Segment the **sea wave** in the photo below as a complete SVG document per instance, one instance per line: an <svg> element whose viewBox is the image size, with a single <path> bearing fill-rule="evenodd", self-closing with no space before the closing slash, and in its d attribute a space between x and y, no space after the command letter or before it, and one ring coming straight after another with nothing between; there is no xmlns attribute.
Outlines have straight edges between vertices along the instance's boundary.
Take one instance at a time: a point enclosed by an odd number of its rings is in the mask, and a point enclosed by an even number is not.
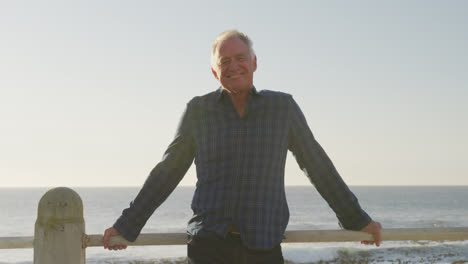
<svg viewBox="0 0 468 264"><path fill-rule="evenodd" d="M379 247L362 245L356 242L338 243L292 243L283 245L283 253L286 264L361 264L374 263L391 264L400 263L411 264L422 263L455 264L468 263L468 241L461 241L455 242L447 241L443 242L425 241L410 242L386 241ZM134 258L136 257L122 258L108 257L95 259L89 258L86 263L99 264L173 264L186 263L186 259L183 255L178 257L158 258ZM185 254L185 252L166 252L173 255L181 254ZM155 250L155 255L159 253L159 250Z"/></svg>
<svg viewBox="0 0 468 264"><path fill-rule="evenodd" d="M442 242L426 241L409 242L389 241L384 241L380 247L361 245L355 242L337 243L297 243L283 244L283 253L286 264L366 264L370 263L389 264L403 263L407 264L426 263L449 264L457 264L468 263L468 240L466 241L446 241ZM88 248L86 263L91 264L175 264L186 263L186 246L145 246L143 247L130 247L126 250L120 251L108 251L101 248ZM29 260L24 259L20 260L10 255L10 258L1 260L0 264L32 264L32 250L30 250Z"/></svg>

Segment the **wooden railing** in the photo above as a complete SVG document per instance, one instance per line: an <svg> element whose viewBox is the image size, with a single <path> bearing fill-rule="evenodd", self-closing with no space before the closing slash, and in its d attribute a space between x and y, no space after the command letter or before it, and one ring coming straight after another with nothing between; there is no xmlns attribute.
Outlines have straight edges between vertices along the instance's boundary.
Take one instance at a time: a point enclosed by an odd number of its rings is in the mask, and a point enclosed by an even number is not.
<svg viewBox="0 0 468 264"><path fill-rule="evenodd" d="M84 264L86 247L103 247L102 234L86 235L83 214L83 206L80 196L70 188L60 187L48 191L40 200L38 208L38 216L35 226L35 237L0 237L0 249L27 248L34 248L34 264L60 264L64 263L75 264ZM420 240L447 241L468 240L468 228L463 226L458 228L429 228L383 229L381 234L384 241ZM372 240L371 236L365 232L341 230L303 230L299 231L286 231L284 243L313 242L343 242L367 240ZM110 245L123 244L133 246L156 245L186 245L187 235L183 233L157 233L155 234L141 234L135 242L129 242L119 236L110 238Z"/></svg>

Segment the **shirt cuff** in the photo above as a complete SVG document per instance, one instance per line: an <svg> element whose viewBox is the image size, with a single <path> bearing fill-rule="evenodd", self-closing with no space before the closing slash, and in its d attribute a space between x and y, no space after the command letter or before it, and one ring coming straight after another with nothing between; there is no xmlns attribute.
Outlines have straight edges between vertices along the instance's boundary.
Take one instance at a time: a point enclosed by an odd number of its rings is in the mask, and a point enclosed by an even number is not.
<svg viewBox="0 0 468 264"><path fill-rule="evenodd" d="M367 213L362 210L361 209L361 213L353 216L354 217L349 217L346 219L339 219L339 224L343 229L356 231L360 231L369 224L372 220L372 219Z"/></svg>
<svg viewBox="0 0 468 264"><path fill-rule="evenodd" d="M114 224L113 226L120 234L120 235L128 241L133 242L136 240L140 233L142 228L139 228L135 226L137 225L133 223L129 223L122 215Z"/></svg>

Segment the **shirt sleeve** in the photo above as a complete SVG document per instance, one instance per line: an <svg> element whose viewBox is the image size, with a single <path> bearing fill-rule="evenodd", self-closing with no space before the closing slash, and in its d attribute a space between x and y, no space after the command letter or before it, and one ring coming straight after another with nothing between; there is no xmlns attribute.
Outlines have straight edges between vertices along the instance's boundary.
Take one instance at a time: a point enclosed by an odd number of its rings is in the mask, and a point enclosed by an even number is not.
<svg viewBox="0 0 468 264"><path fill-rule="evenodd" d="M300 108L290 95L289 100L290 128L288 143L288 148L293 154L299 166L310 180L335 213L342 228L352 230L360 230L369 224L371 219L365 211L361 209L358 200L345 183L323 149L315 139Z"/></svg>
<svg viewBox="0 0 468 264"><path fill-rule="evenodd" d="M132 242L136 240L146 222L153 213L166 199L175 188L184 176L191 165L195 155L195 148L193 138L191 134L192 113L191 108L191 102L189 102L180 120L174 140L170 144L165 152L161 161L152 169L143 186L128 208L124 209L122 213L113 226L125 239Z"/></svg>

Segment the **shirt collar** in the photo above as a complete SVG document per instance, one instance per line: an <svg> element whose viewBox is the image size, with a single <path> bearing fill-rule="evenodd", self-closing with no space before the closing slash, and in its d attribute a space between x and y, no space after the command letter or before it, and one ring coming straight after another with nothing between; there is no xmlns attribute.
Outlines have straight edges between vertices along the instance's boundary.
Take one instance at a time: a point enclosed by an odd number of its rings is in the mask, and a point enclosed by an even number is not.
<svg viewBox="0 0 468 264"><path fill-rule="evenodd" d="M222 88L224 87L219 87L217 91L216 92L216 97L218 103L226 94L226 91ZM250 88L249 95L261 95L256 89L254 85L251 90Z"/></svg>

